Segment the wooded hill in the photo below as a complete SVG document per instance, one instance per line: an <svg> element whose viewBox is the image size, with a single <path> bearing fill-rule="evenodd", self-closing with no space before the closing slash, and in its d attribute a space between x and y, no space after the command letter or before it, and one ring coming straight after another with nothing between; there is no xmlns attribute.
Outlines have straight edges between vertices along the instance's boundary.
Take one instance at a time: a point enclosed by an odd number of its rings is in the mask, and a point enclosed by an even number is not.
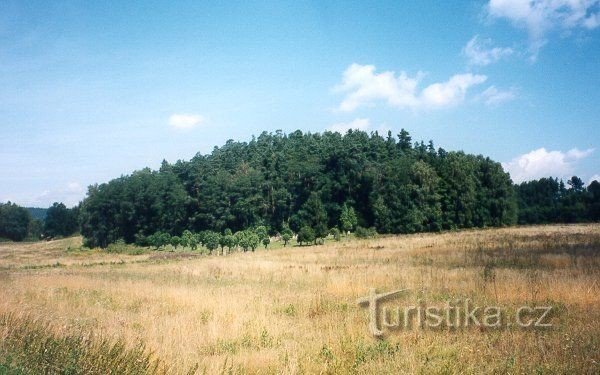
<svg viewBox="0 0 600 375"><path fill-rule="evenodd" d="M197 154L191 161L164 162L158 171L145 169L90 188L80 210L81 231L91 245L105 246L120 239L129 243L139 241L157 232L179 235L185 230L196 232L207 230L222 232L226 229L236 231L263 225L273 233L287 226L296 231L307 225L324 234L322 228L341 227L340 218L344 205L355 210L359 227L373 227L380 233L407 233L447 229L510 225L517 222L517 199L509 176L497 162L485 157L436 149L432 143L413 143L408 132L403 130L395 137L390 133L385 137L360 131L350 131L344 135L332 132L318 133L264 133L248 142L229 141L208 155Z"/></svg>

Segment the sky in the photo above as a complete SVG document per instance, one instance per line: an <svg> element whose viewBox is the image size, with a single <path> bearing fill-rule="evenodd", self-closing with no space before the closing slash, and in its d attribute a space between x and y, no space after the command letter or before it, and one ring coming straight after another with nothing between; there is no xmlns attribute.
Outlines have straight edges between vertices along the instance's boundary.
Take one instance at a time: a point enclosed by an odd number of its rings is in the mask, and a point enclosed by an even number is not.
<svg viewBox="0 0 600 375"><path fill-rule="evenodd" d="M247 141L264 131L344 132L349 128L397 134L401 128L407 129L415 140L433 140L436 146L488 156L502 163L515 182L551 176L567 179L575 173L587 183L600 175L600 0L502 0L437 2L415 1L326 1L255 2L249 1L0 1L0 202L11 201L27 206L47 207L57 200L75 206L85 195L87 187L147 167L157 169L162 161L190 160L196 153L209 153L229 139Z"/></svg>

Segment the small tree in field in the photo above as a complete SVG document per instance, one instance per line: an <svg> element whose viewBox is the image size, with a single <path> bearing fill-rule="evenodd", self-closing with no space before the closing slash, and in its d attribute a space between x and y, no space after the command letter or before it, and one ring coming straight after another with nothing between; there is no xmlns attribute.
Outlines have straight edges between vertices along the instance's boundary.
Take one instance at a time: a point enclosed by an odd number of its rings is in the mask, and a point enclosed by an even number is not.
<svg viewBox="0 0 600 375"><path fill-rule="evenodd" d="M209 251L211 252L218 248L220 245L220 234L215 232L209 231L205 234L204 239L204 244Z"/></svg>
<svg viewBox="0 0 600 375"><path fill-rule="evenodd" d="M330 230L330 233L333 237L335 241L340 241L341 239L341 234L338 228L336 227L335 227Z"/></svg>
<svg viewBox="0 0 600 375"><path fill-rule="evenodd" d="M178 236L173 236L170 241L171 245L176 248L181 244L181 238Z"/></svg>
<svg viewBox="0 0 600 375"><path fill-rule="evenodd" d="M268 237L264 238L263 237L262 244L264 245L265 249L267 248L270 243L270 238Z"/></svg>
<svg viewBox="0 0 600 375"><path fill-rule="evenodd" d="M237 238L237 237L233 235L231 230L230 229L226 229L223 236L222 237L222 244L227 247L229 252L238 245Z"/></svg>
<svg viewBox="0 0 600 375"><path fill-rule="evenodd" d="M181 245L185 247L189 247L193 250L197 249L198 242L196 237L191 231L187 230L186 230L182 233L181 240Z"/></svg>
<svg viewBox="0 0 600 375"><path fill-rule="evenodd" d="M170 243L171 239L171 237L168 233L159 231L147 237L147 242L157 250L161 247L166 245Z"/></svg>
<svg viewBox="0 0 600 375"><path fill-rule="evenodd" d="M270 237L269 237L267 228L264 226L259 226L254 230L255 234L259 237L260 244L261 242L265 247L266 249L270 241Z"/></svg>
<svg viewBox="0 0 600 375"><path fill-rule="evenodd" d="M356 214L353 207L346 204L343 205L340 217L340 222L342 229L346 233L353 230L357 226L358 222Z"/></svg>
<svg viewBox="0 0 600 375"><path fill-rule="evenodd" d="M315 232L312 228L308 226L303 226L298 233L297 241L301 246L304 242L309 244L316 241L316 237Z"/></svg>
<svg viewBox="0 0 600 375"><path fill-rule="evenodd" d="M245 230L236 233L236 238L237 236L239 246L245 251L250 250L254 251L258 246L260 244L260 240L258 236L254 231L249 230Z"/></svg>
<svg viewBox="0 0 600 375"><path fill-rule="evenodd" d="M281 238L284 242L284 247L286 247L288 243L292 238L293 237L293 233L290 228L286 227L287 228L284 228L281 234Z"/></svg>

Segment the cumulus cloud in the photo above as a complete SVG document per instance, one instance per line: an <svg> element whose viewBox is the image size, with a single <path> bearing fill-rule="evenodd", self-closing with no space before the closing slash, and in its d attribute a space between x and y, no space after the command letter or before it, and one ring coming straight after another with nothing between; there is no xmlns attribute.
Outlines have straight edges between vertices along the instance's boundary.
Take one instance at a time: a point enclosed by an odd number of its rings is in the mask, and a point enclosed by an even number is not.
<svg viewBox="0 0 600 375"><path fill-rule="evenodd" d="M478 35L475 35L466 45L463 49L463 54L467 57L469 65L486 66L496 62L505 57L509 56L514 52L512 48L504 47L492 47L492 41L489 39L480 39Z"/></svg>
<svg viewBox="0 0 600 375"><path fill-rule="evenodd" d="M463 101L467 90L472 86L480 84L486 81L487 77L482 75L475 75L468 73L466 74L460 74L452 76L448 81L441 83L435 83L430 85L423 90L421 96L421 102L423 106L440 107L454 105Z"/></svg>
<svg viewBox="0 0 600 375"><path fill-rule="evenodd" d="M596 181L600 182L600 175L598 174L596 174L592 176L591 177L588 182L588 185L594 181Z"/></svg>
<svg viewBox="0 0 600 375"><path fill-rule="evenodd" d="M351 129L355 130L366 131L370 128L370 120L366 118L358 118L346 123L338 123L331 125L328 129L329 131L336 132L343 134L347 133L347 131Z"/></svg>
<svg viewBox="0 0 600 375"><path fill-rule="evenodd" d="M354 63L347 68L343 74L342 82L333 89L337 92L345 93L345 96L338 109L342 111L350 112L362 106L373 106L377 101L382 101L393 107L402 108L440 108L455 105L463 101L467 91L470 87L484 82L488 78L483 75L474 75L470 73L454 75L445 82L431 84L419 92L418 86L424 75L420 71L415 77L409 77L404 71L397 75L392 71L377 73L375 65L362 65Z"/></svg>
<svg viewBox="0 0 600 375"><path fill-rule="evenodd" d="M192 129L204 123L205 119L203 116L195 114L172 114L168 120L168 124L173 128L180 130L187 130Z"/></svg>
<svg viewBox="0 0 600 375"><path fill-rule="evenodd" d="M498 90L495 86L491 86L482 92L480 96L486 105L491 106L497 106L506 102L514 100L516 97L516 89L512 88L508 90Z"/></svg>
<svg viewBox="0 0 600 375"><path fill-rule="evenodd" d="M556 151L548 151L544 148L540 148L519 156L506 163L502 163L504 169L509 172L514 182L518 183L529 180L552 176L560 178L571 177L578 161L587 157L593 153L594 149L581 150L574 148L566 152Z"/></svg>
<svg viewBox="0 0 600 375"><path fill-rule="evenodd" d="M529 1L521 0L490 0L488 4L488 12L492 17L509 19L515 26L528 30L532 56L534 60L539 50L546 42L546 34L553 29L557 29L569 31L577 28L592 29L600 27L600 0L533 0Z"/></svg>

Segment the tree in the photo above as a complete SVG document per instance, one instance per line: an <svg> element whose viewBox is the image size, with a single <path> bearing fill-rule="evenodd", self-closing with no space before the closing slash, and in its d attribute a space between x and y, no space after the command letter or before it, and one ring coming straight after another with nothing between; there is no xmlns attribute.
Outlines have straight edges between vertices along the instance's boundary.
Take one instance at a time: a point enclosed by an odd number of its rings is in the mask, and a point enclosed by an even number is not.
<svg viewBox="0 0 600 375"><path fill-rule="evenodd" d="M268 237L264 238L263 237L262 244L264 245L265 249L267 248L270 243L270 238Z"/></svg>
<svg viewBox="0 0 600 375"><path fill-rule="evenodd" d="M281 239L284 241L284 247L286 247L288 243L292 238L293 237L293 233L289 227L285 227L282 231L281 235Z"/></svg>
<svg viewBox="0 0 600 375"><path fill-rule="evenodd" d="M75 211L67 208L64 204L55 202L47 211L44 226L44 236L50 238L60 236L65 237L74 234L78 229L78 224Z"/></svg>
<svg viewBox="0 0 600 375"><path fill-rule="evenodd" d="M330 233L333 237L335 241L340 241L341 239L341 233L337 227L335 227L330 230Z"/></svg>
<svg viewBox="0 0 600 375"><path fill-rule="evenodd" d="M342 211L340 217L340 223L342 228L344 232L350 232L355 228L358 223L357 217L353 207L351 205L350 207L345 203L342 208Z"/></svg>
<svg viewBox="0 0 600 375"><path fill-rule="evenodd" d="M28 229L28 233L27 237L31 239L32 240L39 240L41 237L43 233L43 227L44 225L42 221L38 219L33 219L29 221Z"/></svg>
<svg viewBox="0 0 600 375"><path fill-rule="evenodd" d="M232 252L230 251L238 245L236 236L233 235L230 229L226 229L223 236L222 237L222 244L227 247L229 252Z"/></svg>
<svg viewBox="0 0 600 375"><path fill-rule="evenodd" d="M170 240L170 244L174 247L176 248L181 245L181 238L178 236L172 236Z"/></svg>
<svg viewBox="0 0 600 375"><path fill-rule="evenodd" d="M297 216L299 223L302 227L306 226L311 227L315 234L316 238L325 238L328 234L328 217L323 204L318 194L313 192L309 197L302 207Z"/></svg>
<svg viewBox="0 0 600 375"><path fill-rule="evenodd" d="M29 226L31 220L29 212L24 208L8 201L5 205L0 203L0 237L4 237L14 241L21 241L27 237Z"/></svg>
<svg viewBox="0 0 600 375"><path fill-rule="evenodd" d="M181 236L185 229L202 237L206 231L221 233L227 227L237 233L260 226L282 234L283 244L286 223L296 232L305 226L311 227L319 240L328 235L328 228L336 226L343 231L356 231L358 224L367 228L375 227L379 233L407 233L448 229L512 225L518 218L519 222L571 222L594 218L590 194L580 182L571 178L572 188L567 190L561 180L554 189L554 179L515 187L501 165L485 157L435 148L433 143L414 142L408 131L403 129L395 138L390 131L385 138L374 132L350 131L343 135L335 132L315 133L293 132L289 134L265 132L247 142L228 141L208 154L198 154L189 161L163 162L159 170L144 169L89 188L79 212L81 231L87 245L104 247L122 238L125 242L144 241L156 231ZM266 237L260 232L258 246Z"/></svg>
<svg viewBox="0 0 600 375"><path fill-rule="evenodd" d="M216 249L220 246L220 241L221 235L218 233L211 231L209 231L205 234L204 239L204 244L207 249L211 252Z"/></svg>
<svg viewBox="0 0 600 375"><path fill-rule="evenodd" d="M398 146L402 151L407 152L412 148L412 139L410 135L409 136L409 132L402 128L399 134L398 135L399 143L398 141Z"/></svg>
<svg viewBox="0 0 600 375"><path fill-rule="evenodd" d="M308 226L303 226L298 233L298 235L297 240L300 245L305 244L312 243L316 241L316 237L315 232L312 228Z"/></svg>
<svg viewBox="0 0 600 375"><path fill-rule="evenodd" d="M257 248L260 243L259 237L253 232L255 231L247 230L235 233L238 239L238 243L241 248L245 251L252 250L253 252Z"/></svg>
<svg viewBox="0 0 600 375"><path fill-rule="evenodd" d="M171 243L171 237L168 233L162 232L159 231L147 237L147 242L157 250L162 247L166 245Z"/></svg>
<svg viewBox="0 0 600 375"><path fill-rule="evenodd" d="M182 233L181 240L181 245L185 247L189 247L194 251L196 250L199 242L197 236L193 235L195 234L188 230L186 230Z"/></svg>
<svg viewBox="0 0 600 375"><path fill-rule="evenodd" d="M572 176L567 182L568 184L571 188L573 192L579 193L583 191L584 189L584 184L582 180L578 177L576 176Z"/></svg>

